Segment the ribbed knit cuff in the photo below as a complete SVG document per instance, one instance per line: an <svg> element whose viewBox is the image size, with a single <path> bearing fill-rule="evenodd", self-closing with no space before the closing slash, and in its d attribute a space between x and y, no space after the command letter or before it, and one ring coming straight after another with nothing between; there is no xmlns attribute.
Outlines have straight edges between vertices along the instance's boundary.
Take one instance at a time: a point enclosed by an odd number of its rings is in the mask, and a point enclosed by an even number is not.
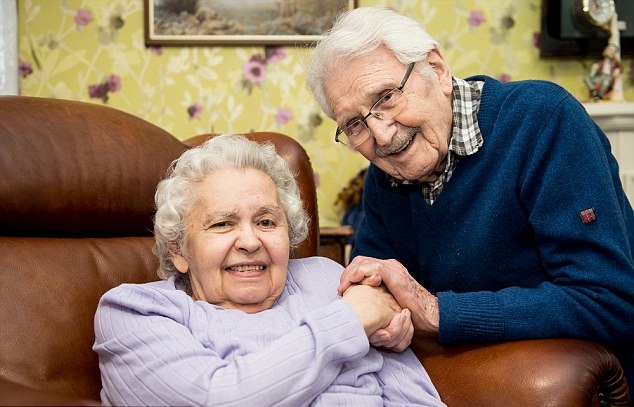
<svg viewBox="0 0 634 407"><path fill-rule="evenodd" d="M504 335L504 321L500 306L496 300L494 292L457 293L453 292L439 292L438 297L440 322L439 323L439 342L447 344L453 344L469 342L491 342L501 340Z"/></svg>

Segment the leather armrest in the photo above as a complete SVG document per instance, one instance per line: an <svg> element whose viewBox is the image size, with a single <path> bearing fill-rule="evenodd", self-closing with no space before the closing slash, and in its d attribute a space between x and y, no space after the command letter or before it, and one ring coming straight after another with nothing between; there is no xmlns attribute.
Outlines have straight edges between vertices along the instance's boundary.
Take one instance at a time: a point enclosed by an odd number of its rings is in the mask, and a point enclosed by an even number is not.
<svg viewBox="0 0 634 407"><path fill-rule="evenodd" d="M9 381L0 377L0 406L100 406L100 401L81 399L63 396L39 390Z"/></svg>
<svg viewBox="0 0 634 407"><path fill-rule="evenodd" d="M519 407L542 406L574 407L593 406L630 406L629 393L622 369L615 357L602 346L588 341L565 339L533 340L474 346L442 347L432 340L415 338L411 347L422 362L445 403L452 407L484 406ZM98 401L67 397L35 389L0 378L0 405L18 406L22 405L39 406L63 405L68 406L100 406Z"/></svg>
<svg viewBox="0 0 634 407"><path fill-rule="evenodd" d="M574 407L593 406L630 406L629 392L622 368L614 355L602 346L588 341L568 339L555 339L533 340L469 346L443 347L434 340L418 337L414 337L412 348L427 370L443 401L450 407L485 406L491 407L566 406Z"/></svg>

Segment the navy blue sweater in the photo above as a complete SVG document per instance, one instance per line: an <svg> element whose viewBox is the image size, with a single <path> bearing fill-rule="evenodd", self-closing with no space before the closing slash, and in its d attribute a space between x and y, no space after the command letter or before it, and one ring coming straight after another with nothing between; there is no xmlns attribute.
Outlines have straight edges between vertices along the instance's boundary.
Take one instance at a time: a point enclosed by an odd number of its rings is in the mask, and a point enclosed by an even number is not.
<svg viewBox="0 0 634 407"><path fill-rule="evenodd" d="M384 172L372 165L366 179L363 198L365 218L357 233L353 254L398 259L422 285L438 296L440 321L439 340L444 343L486 342L532 338L567 337L592 339L610 346L617 354L632 380L634 323L634 212L623 191L607 137L588 115L582 105L560 86L542 81L503 83L481 75L467 80L485 80L478 117L484 143L477 154L459 158L455 172L433 205L426 204L419 185L392 186ZM579 213L592 208L597 219L585 224Z"/></svg>

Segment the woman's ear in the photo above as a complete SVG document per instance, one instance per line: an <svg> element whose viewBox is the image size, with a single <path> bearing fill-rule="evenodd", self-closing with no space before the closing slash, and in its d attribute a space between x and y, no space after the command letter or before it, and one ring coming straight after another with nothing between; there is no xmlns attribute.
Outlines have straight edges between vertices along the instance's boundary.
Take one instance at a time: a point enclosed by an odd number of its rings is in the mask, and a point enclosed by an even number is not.
<svg viewBox="0 0 634 407"><path fill-rule="evenodd" d="M189 271L189 263L187 259L183 255L181 250L176 243L170 243L168 248L172 262L176 268L179 272L184 274Z"/></svg>

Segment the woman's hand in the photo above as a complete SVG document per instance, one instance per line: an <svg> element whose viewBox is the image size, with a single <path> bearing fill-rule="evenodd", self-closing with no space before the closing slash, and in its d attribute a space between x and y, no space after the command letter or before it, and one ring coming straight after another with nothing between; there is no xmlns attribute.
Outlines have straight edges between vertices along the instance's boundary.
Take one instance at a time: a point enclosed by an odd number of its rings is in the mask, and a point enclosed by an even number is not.
<svg viewBox="0 0 634 407"><path fill-rule="evenodd" d="M340 279L339 294L344 293L356 284L374 286L384 284L402 309L410 309L414 329L429 333L437 333L439 322L438 299L416 281L402 264L393 259L383 260L362 256L356 256L346 268ZM392 339L400 336L399 332L391 331L389 327L387 329Z"/></svg>
<svg viewBox="0 0 634 407"><path fill-rule="evenodd" d="M350 306L357 316L364 328L366 334L369 338L380 329L389 326L395 316L400 314L401 308L393 297L384 286L375 287L368 285L358 285L351 285L343 294L343 300Z"/></svg>
<svg viewBox="0 0 634 407"><path fill-rule="evenodd" d="M411 317L411 312L407 309L403 309L400 313L396 314L388 326L378 330L368 338L373 346L381 347L399 352L404 350L410 345L414 332L414 326Z"/></svg>

